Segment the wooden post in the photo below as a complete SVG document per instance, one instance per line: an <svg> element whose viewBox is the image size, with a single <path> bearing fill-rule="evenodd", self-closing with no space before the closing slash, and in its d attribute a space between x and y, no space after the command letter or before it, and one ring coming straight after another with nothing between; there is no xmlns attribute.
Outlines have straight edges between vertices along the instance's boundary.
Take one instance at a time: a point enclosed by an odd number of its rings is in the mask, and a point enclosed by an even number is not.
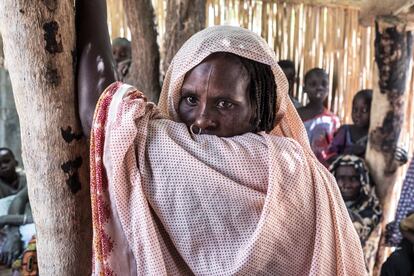
<svg viewBox="0 0 414 276"><path fill-rule="evenodd" d="M406 93L407 81L407 77L410 61L412 57L412 36L411 32L406 31L406 25L395 17L378 17L376 24L375 57L378 69L378 86L374 86L374 92L371 113L371 118L369 136L369 141L366 158L371 170L372 175L375 181L377 193L383 204L387 202L387 196L391 192L396 179L398 165L394 159L394 151L398 143L402 127L404 116L404 101Z"/></svg>
<svg viewBox="0 0 414 276"><path fill-rule="evenodd" d="M381 201L383 209L382 233L380 241L375 265L373 275L379 275L382 264L386 260L385 245L385 226L389 222L389 218L395 214L395 209L393 206L393 188L397 180L399 165L394 158L394 153L395 149L398 144L404 120L405 103L407 83L410 62L412 57L412 34L407 29L407 24L396 17L390 16L381 16L376 19L375 58L377 65L377 85L374 85L374 91L371 112L371 118L369 134L369 141L366 155L366 159L375 182L377 194Z"/></svg>
<svg viewBox="0 0 414 276"><path fill-rule="evenodd" d="M161 89L159 76L160 56L158 45L156 40L157 36L154 19L154 12L151 0L123 0L128 23L131 33L132 60L130 76L126 82L135 86L140 90L145 93L149 100L157 103Z"/></svg>
<svg viewBox="0 0 414 276"><path fill-rule="evenodd" d="M77 116L74 86L75 29L74 18L74 4L72 0L30 0L0 0L0 31L3 37L4 51L12 83L18 113L20 117L23 157L28 183L29 195L37 232L37 252L40 275L91 275L91 222L90 199L88 180L88 158L86 141L83 137Z"/></svg>
<svg viewBox="0 0 414 276"><path fill-rule="evenodd" d="M164 36L163 57L163 74L167 71L172 59L184 43L189 38L194 34L204 28L206 23L206 0L174 0L172 1L167 1L167 13L165 27L166 25L166 31Z"/></svg>

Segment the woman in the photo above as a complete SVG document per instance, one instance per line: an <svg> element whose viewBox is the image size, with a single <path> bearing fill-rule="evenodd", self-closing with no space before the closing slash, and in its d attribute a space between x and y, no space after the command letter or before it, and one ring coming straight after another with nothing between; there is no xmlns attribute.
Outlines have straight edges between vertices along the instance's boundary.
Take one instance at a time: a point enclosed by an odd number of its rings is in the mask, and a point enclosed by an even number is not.
<svg viewBox="0 0 414 276"><path fill-rule="evenodd" d="M121 83L112 84L101 97L97 106L93 124L88 121L89 116L81 113L85 126L93 125L91 141L91 185L94 231L94 274L139 275L234 275L261 274L284 275L362 275L366 272L359 242L332 176L315 158L308 145L305 129L287 94L288 84L275 59L274 53L259 36L241 28L217 26L207 29L195 35L185 43L173 60L165 78L159 106L146 102L144 95L132 87ZM79 81L81 110L87 112L94 96L99 79L110 80L111 72L97 71L95 54L105 58L106 44L98 44L90 36L81 34L80 47L91 44L93 49L81 54ZM104 1L95 1L93 6L89 1L81 6L80 17L104 13ZM103 58L104 68L109 70L110 61ZM95 15L94 21L104 24L104 16L98 20Z"/></svg>
<svg viewBox="0 0 414 276"><path fill-rule="evenodd" d="M341 155L330 165L330 170L334 175L336 179L342 196L344 200L356 230L360 238L367 264L370 266L375 259L378 243L375 236L376 234L374 230L379 224L382 213L381 207L374 188L370 183L370 178L368 170L363 159L357 156L351 155Z"/></svg>

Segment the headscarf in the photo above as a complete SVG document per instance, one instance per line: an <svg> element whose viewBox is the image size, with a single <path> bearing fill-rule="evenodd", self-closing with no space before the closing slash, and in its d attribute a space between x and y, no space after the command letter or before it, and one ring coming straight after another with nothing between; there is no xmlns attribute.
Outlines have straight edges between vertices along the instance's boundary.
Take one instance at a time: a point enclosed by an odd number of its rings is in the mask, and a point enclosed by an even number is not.
<svg viewBox="0 0 414 276"><path fill-rule="evenodd" d="M180 98L181 89L186 73L195 67L211 54L217 52L228 52L252 60L265 64L270 66L275 78L277 90L276 108L277 112L276 117L276 126L270 134L293 138L307 151L311 152L305 128L288 95L289 86L285 75L276 60L275 52L270 48L265 40L256 34L243 28L230 26L214 26L205 29L192 36L182 47L177 53L173 59L166 73L158 106L161 112L174 121L179 122L178 113L177 111Z"/></svg>
<svg viewBox="0 0 414 276"><path fill-rule="evenodd" d="M332 163L329 169L335 175L338 168L342 166L350 166L354 168L359 178L361 185L358 198L352 202L346 202L352 220L356 230L360 238L363 247L370 234L379 222L382 214L381 206L375 192L375 188L370 183L370 178L368 169L363 159L354 155L341 155Z"/></svg>
<svg viewBox="0 0 414 276"><path fill-rule="evenodd" d="M91 140L91 189L94 237L94 274L99 275L278 275L364 275L365 269L361 246L333 177L317 160L310 149L305 129L287 94L288 82L277 64L274 53L260 36L239 27L217 26L201 31L188 40L174 58L166 75L158 108L144 100L141 93L132 87L121 83L112 84L101 96L95 114ZM185 124L179 122L177 111L184 75L213 52L228 52L270 65L277 85L277 125L271 133L253 133L227 138L210 135L192 135Z"/></svg>

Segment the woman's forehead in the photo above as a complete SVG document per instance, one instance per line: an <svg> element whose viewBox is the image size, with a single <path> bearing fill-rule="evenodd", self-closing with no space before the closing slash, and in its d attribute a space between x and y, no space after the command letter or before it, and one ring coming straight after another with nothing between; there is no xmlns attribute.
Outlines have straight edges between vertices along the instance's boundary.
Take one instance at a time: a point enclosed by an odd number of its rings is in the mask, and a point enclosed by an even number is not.
<svg viewBox="0 0 414 276"><path fill-rule="evenodd" d="M231 58L233 57L228 58L228 56L215 55L206 59L191 70L185 75L183 86L190 84L195 85L203 84L203 82L208 82L208 84L213 84L216 86L225 87L237 85L238 83L248 79L248 75L246 69L237 57Z"/></svg>
<svg viewBox="0 0 414 276"><path fill-rule="evenodd" d="M349 164L340 165L339 166L336 170L336 174L347 175L353 175L357 174L355 167Z"/></svg>

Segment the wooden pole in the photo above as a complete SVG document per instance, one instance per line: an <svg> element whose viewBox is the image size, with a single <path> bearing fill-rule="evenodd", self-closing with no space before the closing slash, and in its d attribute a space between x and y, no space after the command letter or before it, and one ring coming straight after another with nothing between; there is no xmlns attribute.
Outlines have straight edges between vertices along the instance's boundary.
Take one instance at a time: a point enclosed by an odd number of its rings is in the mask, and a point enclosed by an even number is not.
<svg viewBox="0 0 414 276"><path fill-rule="evenodd" d="M160 57L159 48L157 42L157 33L154 20L154 11L151 0L123 0L123 3L127 17L128 24L131 31L132 60L130 76L126 81L126 82L135 86L140 90L145 93L149 100L157 103L161 89L159 75Z"/></svg>
<svg viewBox="0 0 414 276"><path fill-rule="evenodd" d="M166 30L164 37L163 74L167 71L172 59L184 43L189 38L194 34L204 28L206 23L206 0L196 0L192 1L188 0L178 0L176 1L168 1L167 3Z"/></svg>
<svg viewBox="0 0 414 276"><path fill-rule="evenodd" d="M371 118L369 136L369 141L366 158L371 170L372 175L375 181L377 193L384 204L391 191L397 175L398 164L394 159L394 152L399 140L404 118L404 101L408 94L406 90L409 65L412 57L412 33L406 31L405 24L401 22L395 17L379 17L376 22L375 55L379 79L377 84L374 84L374 92L371 113Z"/></svg>
<svg viewBox="0 0 414 276"><path fill-rule="evenodd" d="M372 104L368 146L366 155L366 159L376 186L376 191L383 205L382 236L379 245L376 264L374 270L373 275L379 275L380 270L382 263L386 260L385 247L385 226L396 212L393 204L393 188L397 180L399 165L395 160L394 156L395 148L397 147L403 126L405 114L405 102L408 98L407 87L407 82L409 67L412 57L412 36L411 32L407 31L406 24L393 16L383 16L377 17L375 31L375 58L377 65L376 72L377 82L374 86L374 91Z"/></svg>
<svg viewBox="0 0 414 276"><path fill-rule="evenodd" d="M0 5L0 31L3 37L4 52L12 83L18 113L20 118L23 158L27 176L29 193L37 234L37 252L40 275L87 275L91 273L91 242L92 238L91 223L90 198L88 179L88 158L86 141L83 137L76 111L74 67L75 44L74 4L72 0L53 1L35 0L1 0Z"/></svg>

